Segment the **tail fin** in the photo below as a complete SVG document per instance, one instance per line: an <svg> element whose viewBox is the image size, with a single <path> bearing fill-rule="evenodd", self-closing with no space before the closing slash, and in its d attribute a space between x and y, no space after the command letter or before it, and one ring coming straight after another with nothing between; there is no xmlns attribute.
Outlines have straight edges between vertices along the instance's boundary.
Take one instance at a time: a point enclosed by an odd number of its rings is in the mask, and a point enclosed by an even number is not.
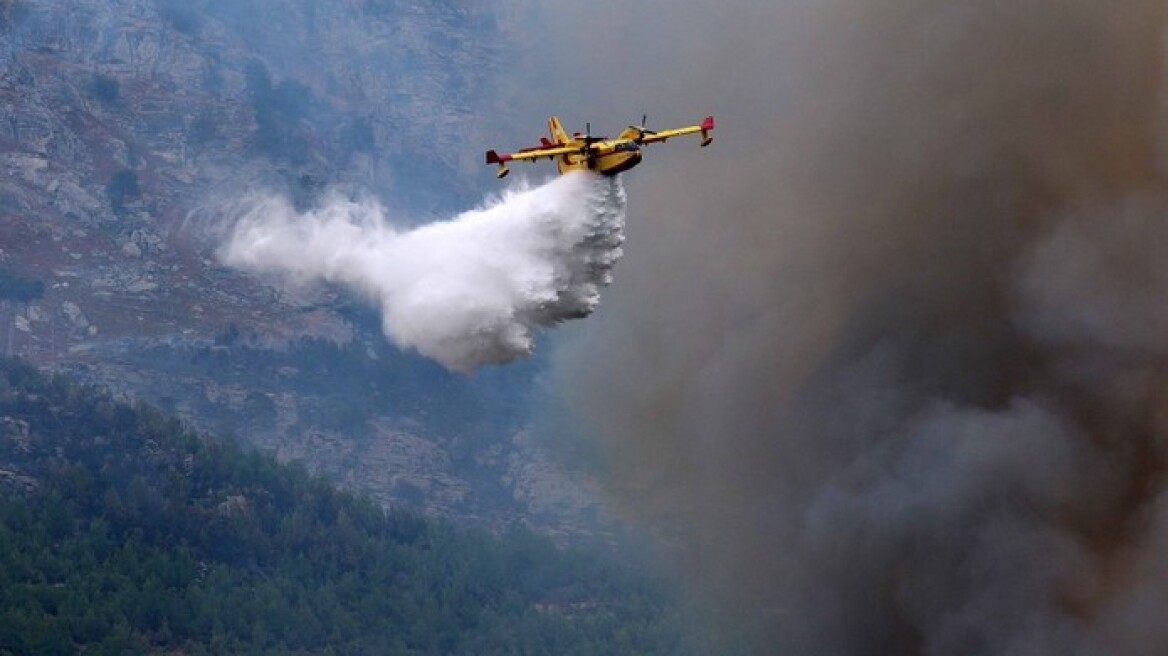
<svg viewBox="0 0 1168 656"><path fill-rule="evenodd" d="M511 155L504 155L500 156L495 150L488 150L486 153L486 164L498 164L497 178L504 178L509 172L506 162L511 160Z"/></svg>
<svg viewBox="0 0 1168 656"><path fill-rule="evenodd" d="M553 141L559 145L567 144L570 140L568 133L564 129L557 116L551 116L548 120L549 131Z"/></svg>

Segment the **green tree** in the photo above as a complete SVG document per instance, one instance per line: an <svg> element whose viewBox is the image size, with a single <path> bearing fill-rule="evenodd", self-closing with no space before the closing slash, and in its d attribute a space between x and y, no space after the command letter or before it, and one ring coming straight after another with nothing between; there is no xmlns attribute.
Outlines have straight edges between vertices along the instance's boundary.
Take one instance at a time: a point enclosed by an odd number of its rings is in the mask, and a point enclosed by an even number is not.
<svg viewBox="0 0 1168 656"><path fill-rule="evenodd" d="M44 292L45 286L42 281L26 277L11 271L0 269L0 301L14 301L20 303L27 303L42 297Z"/></svg>
<svg viewBox="0 0 1168 656"><path fill-rule="evenodd" d="M97 75L92 78L89 87L89 94L94 98L102 103L111 104L115 103L119 99L120 93L120 83L115 79L111 77L103 75Z"/></svg>
<svg viewBox="0 0 1168 656"><path fill-rule="evenodd" d="M136 172L131 169L121 169L112 175L106 187L106 193L112 210L119 214L124 211L126 202L140 197L141 193Z"/></svg>

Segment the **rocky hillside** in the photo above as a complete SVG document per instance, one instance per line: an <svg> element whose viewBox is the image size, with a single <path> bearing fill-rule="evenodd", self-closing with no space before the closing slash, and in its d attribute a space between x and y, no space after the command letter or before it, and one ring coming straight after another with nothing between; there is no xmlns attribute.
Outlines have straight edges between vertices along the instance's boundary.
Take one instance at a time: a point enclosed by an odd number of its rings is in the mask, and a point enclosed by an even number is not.
<svg viewBox="0 0 1168 656"><path fill-rule="evenodd" d="M658 579L639 569L577 550L561 549L523 529L494 537L400 510L385 512L355 495L338 492L332 485L227 442L194 437L160 414L120 404L57 376L47 379L26 366L0 357L0 654L613 654L738 653L732 650L712 651L698 622L686 621Z"/></svg>
<svg viewBox="0 0 1168 656"><path fill-rule="evenodd" d="M89 4L52 0L0 0L0 345L4 353L77 374L118 394L170 407L197 427L227 428L285 459L298 460L382 501L406 501L427 511L497 523L520 519L554 530L580 532L599 511L588 484L567 475L535 445L519 408L532 373L462 379L387 347L354 302L327 288L290 297L219 266L214 258L216 207L251 188L276 189L307 205L326 188L376 192L405 214L424 217L467 205L484 177L478 158L492 115L500 115L504 93L497 74L511 28L499 3L272 0L111 0ZM354 375L366 376L360 391L349 388Z"/></svg>

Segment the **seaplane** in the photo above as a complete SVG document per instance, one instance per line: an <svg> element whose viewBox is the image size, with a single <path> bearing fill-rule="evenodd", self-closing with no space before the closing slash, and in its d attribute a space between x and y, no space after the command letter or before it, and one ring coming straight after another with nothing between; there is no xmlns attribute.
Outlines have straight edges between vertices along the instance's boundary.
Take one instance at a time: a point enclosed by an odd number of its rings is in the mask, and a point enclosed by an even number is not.
<svg viewBox="0 0 1168 656"><path fill-rule="evenodd" d="M700 124L658 131L646 129L645 125L647 117L643 116L640 126L629 125L615 138L592 136L589 123L583 134L577 132L569 136L556 115L548 119L550 138L541 136L540 145L522 149L513 153L499 154L494 150L486 151L486 163L499 166L495 177L502 178L509 174L508 161L534 161L544 158L555 161L561 174L578 170L589 170L610 176L626 171L640 163L642 159L642 146L665 141L671 138L700 133L701 137L700 147L706 147L711 143L714 120L713 116L706 117Z"/></svg>

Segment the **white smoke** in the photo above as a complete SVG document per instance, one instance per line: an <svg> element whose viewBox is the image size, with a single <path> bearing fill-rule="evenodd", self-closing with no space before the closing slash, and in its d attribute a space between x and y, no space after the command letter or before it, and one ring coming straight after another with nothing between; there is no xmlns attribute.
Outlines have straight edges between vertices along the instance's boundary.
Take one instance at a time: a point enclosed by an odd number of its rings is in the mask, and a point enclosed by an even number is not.
<svg viewBox="0 0 1168 656"><path fill-rule="evenodd" d="M398 229L378 202L332 196L312 210L301 213L283 196L256 192L239 203L219 256L224 264L248 272L276 275L283 285L300 285L325 282L347 286L379 307L384 334L399 347L413 349L455 371L470 372L483 364L501 364L532 353L536 329L591 314L599 301L599 289L610 283L612 266L621 258L625 215L625 194L620 180L582 173L565 175L539 187L504 193L500 198L451 219L411 229Z"/></svg>

